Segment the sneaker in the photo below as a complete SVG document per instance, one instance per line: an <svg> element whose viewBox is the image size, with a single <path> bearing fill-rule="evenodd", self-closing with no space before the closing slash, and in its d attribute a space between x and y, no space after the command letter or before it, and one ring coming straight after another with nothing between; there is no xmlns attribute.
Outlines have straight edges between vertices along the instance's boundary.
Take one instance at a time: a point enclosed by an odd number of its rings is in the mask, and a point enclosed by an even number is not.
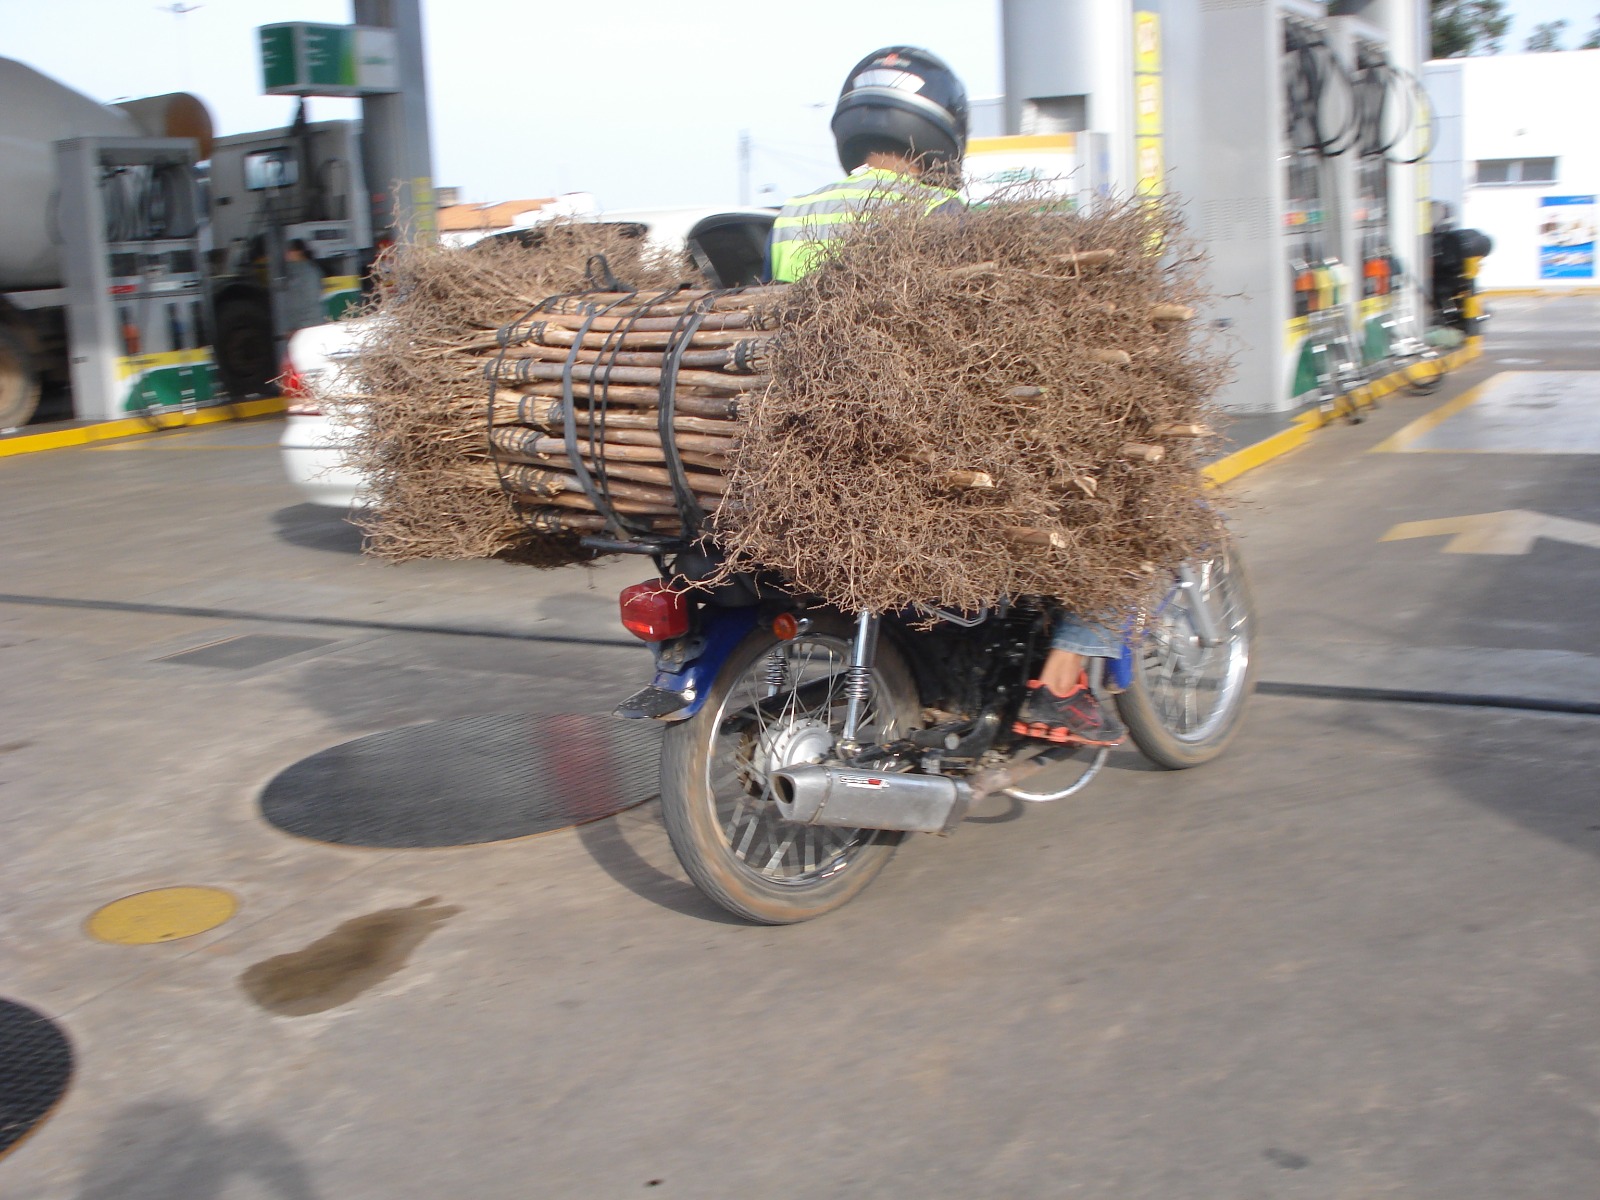
<svg viewBox="0 0 1600 1200"><path fill-rule="evenodd" d="M1080 677L1077 686L1064 696L1058 695L1037 680L1029 681L1029 693L1020 710L1012 730L1019 735L1062 743L1074 743L1095 746L1117 746L1126 739L1126 729L1110 708L1102 703L1089 688L1086 677Z"/></svg>

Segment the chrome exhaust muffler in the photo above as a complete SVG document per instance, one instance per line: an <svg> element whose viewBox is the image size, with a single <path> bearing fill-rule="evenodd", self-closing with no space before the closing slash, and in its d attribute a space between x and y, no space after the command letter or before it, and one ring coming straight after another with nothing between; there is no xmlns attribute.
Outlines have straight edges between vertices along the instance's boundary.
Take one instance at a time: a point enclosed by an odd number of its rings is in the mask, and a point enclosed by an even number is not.
<svg viewBox="0 0 1600 1200"><path fill-rule="evenodd" d="M956 780L937 775L887 773L837 766L798 764L773 772L771 782L777 807L785 820L802 824L946 834L964 819L971 800L970 790Z"/></svg>

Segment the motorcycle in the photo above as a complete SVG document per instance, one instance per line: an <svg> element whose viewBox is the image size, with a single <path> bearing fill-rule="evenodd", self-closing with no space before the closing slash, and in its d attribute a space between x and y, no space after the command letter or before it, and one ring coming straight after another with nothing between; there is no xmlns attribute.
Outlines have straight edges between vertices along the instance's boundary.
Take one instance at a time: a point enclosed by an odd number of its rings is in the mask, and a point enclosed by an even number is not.
<svg viewBox="0 0 1600 1200"><path fill-rule="evenodd" d="M1026 689L1048 649L1052 608L1039 598L1020 598L972 615L919 606L891 614L846 614L804 600L758 572L707 585L718 563L702 549L680 545L655 552L659 576L621 592L621 623L654 652L655 677L616 710L617 717L665 721L661 775L661 811L674 852L697 887L727 910L754 923L783 924L812 919L847 903L873 880L908 832L951 835L975 804L993 796L1040 804L1076 795L1100 773L1110 750L1019 738L1011 730ZM1160 767L1183 770L1215 759L1239 729L1254 682L1254 606L1244 566L1231 542L1176 570L1161 601L1129 619L1117 657L1091 660L1090 684L1103 702L1114 702L1138 751ZM1033 791L1031 778L1072 762L1076 776Z"/></svg>

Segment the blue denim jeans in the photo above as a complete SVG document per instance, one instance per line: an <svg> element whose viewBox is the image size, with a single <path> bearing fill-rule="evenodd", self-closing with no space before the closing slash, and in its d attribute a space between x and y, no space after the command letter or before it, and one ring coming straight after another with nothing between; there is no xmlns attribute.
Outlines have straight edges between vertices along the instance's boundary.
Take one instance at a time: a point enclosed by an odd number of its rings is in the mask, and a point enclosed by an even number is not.
<svg viewBox="0 0 1600 1200"><path fill-rule="evenodd" d="M1063 612L1058 614L1053 632L1051 644L1052 649L1074 653L1087 657L1115 657L1120 651L1121 636L1104 625L1073 614Z"/></svg>

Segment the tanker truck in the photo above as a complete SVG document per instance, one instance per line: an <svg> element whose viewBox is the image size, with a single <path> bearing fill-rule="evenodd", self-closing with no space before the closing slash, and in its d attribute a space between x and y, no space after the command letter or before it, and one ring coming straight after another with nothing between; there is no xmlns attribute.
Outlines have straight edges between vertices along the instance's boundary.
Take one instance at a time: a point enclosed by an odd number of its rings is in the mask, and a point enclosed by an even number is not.
<svg viewBox="0 0 1600 1200"><path fill-rule="evenodd" d="M272 394L286 330L275 318L287 274L283 251L293 241L304 241L323 272L330 315L349 300L371 249L370 206L364 192L357 122L308 123L301 111L292 127L215 139L206 105L186 92L104 105L19 62L0 60L0 290L0 431L32 420L44 395L54 402L44 415L99 419Z"/></svg>

